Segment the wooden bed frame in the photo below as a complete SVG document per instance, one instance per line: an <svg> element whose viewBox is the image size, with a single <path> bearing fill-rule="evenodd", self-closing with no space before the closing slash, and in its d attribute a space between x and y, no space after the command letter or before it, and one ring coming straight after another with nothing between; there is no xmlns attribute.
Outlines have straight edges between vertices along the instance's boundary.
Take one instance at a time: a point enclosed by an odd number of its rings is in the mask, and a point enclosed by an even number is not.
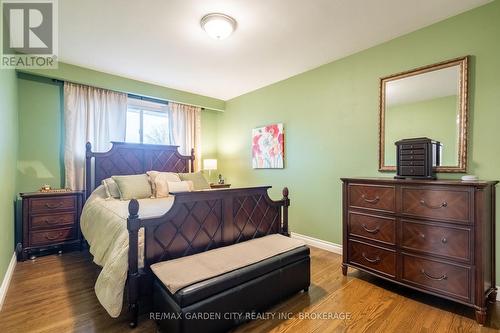
<svg viewBox="0 0 500 333"><path fill-rule="evenodd" d="M129 217L127 223L129 234L129 264L127 284L128 307L130 314L130 327L136 327L141 304L141 313L147 311L150 305L153 279L150 265L158 262L190 255L220 247L272 234L279 233L288 236L288 208L290 204L287 187L283 189L283 198L278 201L271 200L267 192L270 186L209 190L180 193L175 194L173 206L165 215L155 218L142 219L138 217L139 205L138 200L131 200L129 204ZM95 188L101 184L102 180L114 175L141 174L151 170L180 173L193 171L194 163L194 150L190 157L179 154L177 146L134 144L114 142L112 148L106 153L93 153L89 142L86 148L86 196L88 197ZM144 267L138 268L138 231L144 227Z"/></svg>

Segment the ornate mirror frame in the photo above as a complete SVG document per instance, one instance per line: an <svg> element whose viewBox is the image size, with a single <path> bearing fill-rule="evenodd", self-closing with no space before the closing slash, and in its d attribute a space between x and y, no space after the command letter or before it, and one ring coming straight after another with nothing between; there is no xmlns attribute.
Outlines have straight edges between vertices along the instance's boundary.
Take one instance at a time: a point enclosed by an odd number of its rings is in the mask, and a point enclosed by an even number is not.
<svg viewBox="0 0 500 333"><path fill-rule="evenodd" d="M468 68L469 56L458 58L439 63L396 74L381 78L380 83L379 128L379 171L396 171L396 166L389 166L385 165L385 114L386 104L385 100L386 88L386 83L392 81L433 71L459 65L460 71L459 94L459 105L458 140L458 166L441 166L435 167L435 172L448 173L465 173L467 169L467 147L468 113Z"/></svg>

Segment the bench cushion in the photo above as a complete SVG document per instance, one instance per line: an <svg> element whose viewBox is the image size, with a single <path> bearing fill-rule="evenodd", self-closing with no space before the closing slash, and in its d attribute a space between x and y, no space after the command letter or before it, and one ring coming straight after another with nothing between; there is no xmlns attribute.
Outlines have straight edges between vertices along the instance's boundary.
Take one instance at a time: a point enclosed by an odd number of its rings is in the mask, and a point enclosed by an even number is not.
<svg viewBox="0 0 500 333"><path fill-rule="evenodd" d="M180 307L185 307L234 287L240 285L276 270L309 257L310 249L306 246L299 247L272 257L251 265L193 284L182 289L173 294L163 286L165 290L175 301Z"/></svg>
<svg viewBox="0 0 500 333"><path fill-rule="evenodd" d="M274 234L263 237L212 250L189 256L154 264L150 267L155 275L172 294L174 294L181 289L199 282L254 264L294 249L304 246L304 242L278 234Z"/></svg>

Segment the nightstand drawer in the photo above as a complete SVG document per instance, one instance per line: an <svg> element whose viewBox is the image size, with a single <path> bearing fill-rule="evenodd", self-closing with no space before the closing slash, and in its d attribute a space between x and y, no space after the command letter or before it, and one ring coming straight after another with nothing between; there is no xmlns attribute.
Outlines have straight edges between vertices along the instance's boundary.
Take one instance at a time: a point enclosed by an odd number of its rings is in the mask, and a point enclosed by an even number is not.
<svg viewBox="0 0 500 333"><path fill-rule="evenodd" d="M59 210L67 210L76 209L77 205L77 200L75 196L66 196L64 197L42 198L36 198L31 200L30 209L34 212L51 212Z"/></svg>
<svg viewBox="0 0 500 333"><path fill-rule="evenodd" d="M30 233L30 242L31 246L46 245L63 242L69 240L76 239L76 228L69 228L65 229L60 229L41 231L34 231Z"/></svg>
<svg viewBox="0 0 500 333"><path fill-rule="evenodd" d="M76 222L76 213L55 213L48 215L39 215L31 217L31 229L50 229L74 225Z"/></svg>

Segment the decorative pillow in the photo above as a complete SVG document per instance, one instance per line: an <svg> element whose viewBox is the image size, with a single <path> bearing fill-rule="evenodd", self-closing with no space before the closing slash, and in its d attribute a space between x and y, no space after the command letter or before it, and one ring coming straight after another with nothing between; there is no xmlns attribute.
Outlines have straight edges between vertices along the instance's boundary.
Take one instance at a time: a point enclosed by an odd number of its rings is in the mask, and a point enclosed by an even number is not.
<svg viewBox="0 0 500 333"><path fill-rule="evenodd" d="M192 181L182 181L180 182L168 182L168 189L170 193L183 192L191 192L194 190L194 186Z"/></svg>
<svg viewBox="0 0 500 333"><path fill-rule="evenodd" d="M210 189L210 185L209 184L201 172L196 172L194 173L180 173L178 174L181 180L186 181L192 181L194 186L194 190L201 190Z"/></svg>
<svg viewBox="0 0 500 333"><path fill-rule="evenodd" d="M158 197L157 192L156 186L157 180L156 182L157 177L161 176L161 181L170 182L180 182L181 180L177 173L169 172L149 171L145 174L147 174L150 180L151 185L152 189L152 196L153 198ZM168 188L166 192L167 194L168 197ZM164 186L167 186L166 182Z"/></svg>
<svg viewBox="0 0 500 333"><path fill-rule="evenodd" d="M117 185L115 181L111 178L107 178L102 181L102 185L104 186L106 192L107 198L108 199L112 199L114 198L119 199L120 197L120 193Z"/></svg>
<svg viewBox="0 0 500 333"><path fill-rule="evenodd" d="M147 198L151 197L152 193L151 187L148 176L145 174L138 174L140 175L113 176L112 178L116 183L120 193L120 199L123 200L140 199Z"/></svg>

